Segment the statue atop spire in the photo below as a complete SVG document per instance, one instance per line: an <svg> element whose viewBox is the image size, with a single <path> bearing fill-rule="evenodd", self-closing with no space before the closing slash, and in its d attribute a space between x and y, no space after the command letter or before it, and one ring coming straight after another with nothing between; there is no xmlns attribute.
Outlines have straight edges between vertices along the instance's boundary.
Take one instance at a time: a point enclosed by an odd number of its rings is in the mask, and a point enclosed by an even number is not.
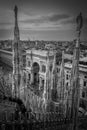
<svg viewBox="0 0 87 130"><path fill-rule="evenodd" d="M80 36L82 27L83 27L83 19L81 11L80 13L77 17L76 20L77 28L76 29L78 40L80 40ZM78 47L78 44L77 45Z"/></svg>
<svg viewBox="0 0 87 130"><path fill-rule="evenodd" d="M15 16L17 16L18 8L15 4L14 13L15 11Z"/></svg>
<svg viewBox="0 0 87 130"><path fill-rule="evenodd" d="M76 20L77 26L77 31L80 31L83 26L83 22L82 13L80 12L81 13L77 16Z"/></svg>
<svg viewBox="0 0 87 130"><path fill-rule="evenodd" d="M18 7L15 5L14 11L15 15L15 23L14 34L14 38L16 41L20 40L19 32L18 23L17 17L18 11Z"/></svg>

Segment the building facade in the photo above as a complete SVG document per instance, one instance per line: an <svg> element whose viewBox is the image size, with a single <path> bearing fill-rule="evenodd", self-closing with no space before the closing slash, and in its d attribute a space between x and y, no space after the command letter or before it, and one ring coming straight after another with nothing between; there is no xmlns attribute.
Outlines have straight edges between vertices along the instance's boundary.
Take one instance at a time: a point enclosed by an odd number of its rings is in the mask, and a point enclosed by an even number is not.
<svg viewBox="0 0 87 130"><path fill-rule="evenodd" d="M79 78L80 92L80 106L86 109L87 111L87 57L83 58L80 58L79 65ZM64 66L65 70L65 89L67 92L67 94L70 88L70 84L71 74L71 70L72 66L71 62L66 62Z"/></svg>
<svg viewBox="0 0 87 130"><path fill-rule="evenodd" d="M54 51L42 50L37 50L33 49L31 50L27 50L26 53L26 84L27 92L26 101L26 105L30 104L32 109L34 109L34 110L32 111L36 111L41 110L42 107L43 110L42 111L46 110L47 107L50 101L52 101L52 90L53 90L55 85L54 80L54 74L55 66L54 61L55 63L55 58ZM36 105L34 108L33 105L34 105L36 104ZM37 109L35 110L35 107Z"/></svg>

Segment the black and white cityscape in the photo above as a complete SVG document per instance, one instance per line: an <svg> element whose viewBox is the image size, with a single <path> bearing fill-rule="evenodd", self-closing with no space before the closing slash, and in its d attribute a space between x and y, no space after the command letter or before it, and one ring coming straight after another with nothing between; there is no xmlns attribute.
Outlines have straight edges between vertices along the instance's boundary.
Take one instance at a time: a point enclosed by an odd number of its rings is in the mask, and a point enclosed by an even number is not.
<svg viewBox="0 0 87 130"><path fill-rule="evenodd" d="M78 1L74 1L67 0L64 4L64 0L36 0L16 0L14 1L10 0L6 1L4 0L0 2L0 130L38 130L87 130L87 15L86 0L82 1L76 0Z"/></svg>

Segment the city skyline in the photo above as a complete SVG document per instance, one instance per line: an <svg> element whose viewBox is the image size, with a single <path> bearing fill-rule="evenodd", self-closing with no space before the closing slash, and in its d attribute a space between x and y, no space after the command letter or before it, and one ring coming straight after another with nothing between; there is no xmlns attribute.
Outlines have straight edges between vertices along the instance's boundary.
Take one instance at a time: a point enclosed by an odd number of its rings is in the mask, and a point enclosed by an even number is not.
<svg viewBox="0 0 87 130"><path fill-rule="evenodd" d="M87 30L87 17L86 15L87 11L86 4L86 0L82 1L77 0L77 1L72 0L74 1L66 0L64 3L64 0L43 0L45 1L40 0L34 1L36 0L14 0L16 1L10 0L6 1L4 0L2 1L0 0L0 40L9 39L13 39L14 31L14 6L17 5L18 7L18 21L20 32L20 39L23 40L29 40L27 39L34 40L72 40L76 38L76 18L77 16L80 12L81 11L83 15L83 26L81 38L83 40L87 40L86 36Z"/></svg>

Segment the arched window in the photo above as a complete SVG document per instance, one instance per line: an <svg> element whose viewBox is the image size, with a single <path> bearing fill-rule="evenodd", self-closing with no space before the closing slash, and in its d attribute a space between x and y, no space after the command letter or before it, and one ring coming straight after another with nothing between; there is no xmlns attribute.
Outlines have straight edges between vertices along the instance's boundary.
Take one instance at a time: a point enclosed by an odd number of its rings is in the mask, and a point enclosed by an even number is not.
<svg viewBox="0 0 87 130"><path fill-rule="evenodd" d="M68 75L67 73L66 77L67 81L69 79Z"/></svg>
<svg viewBox="0 0 87 130"><path fill-rule="evenodd" d="M52 63L50 66L50 71L52 71Z"/></svg>
<svg viewBox="0 0 87 130"><path fill-rule="evenodd" d="M66 90L68 90L68 85L69 85L67 81L66 86Z"/></svg>
<svg viewBox="0 0 87 130"><path fill-rule="evenodd" d="M44 65L42 65L42 72L44 72L45 74L46 70L46 66Z"/></svg>
<svg viewBox="0 0 87 130"><path fill-rule="evenodd" d="M30 81L31 76L32 75L28 74L28 80Z"/></svg>
<svg viewBox="0 0 87 130"><path fill-rule="evenodd" d="M84 86L86 86L86 81L84 81Z"/></svg>
<svg viewBox="0 0 87 130"><path fill-rule="evenodd" d="M85 92L83 90L82 95L83 99L85 96Z"/></svg>
<svg viewBox="0 0 87 130"><path fill-rule="evenodd" d="M42 87L44 87L44 80L42 80Z"/></svg>
<svg viewBox="0 0 87 130"><path fill-rule="evenodd" d="M84 78L87 78L87 75L85 75Z"/></svg>
<svg viewBox="0 0 87 130"><path fill-rule="evenodd" d="M39 72L40 68L38 63L36 62L34 62L32 67L33 69L33 82L36 86L39 82Z"/></svg>
<svg viewBox="0 0 87 130"><path fill-rule="evenodd" d="M60 71L60 68L57 68L57 73L61 72Z"/></svg>
<svg viewBox="0 0 87 130"><path fill-rule="evenodd" d="M28 61L28 67L32 66L31 65L30 61Z"/></svg>

